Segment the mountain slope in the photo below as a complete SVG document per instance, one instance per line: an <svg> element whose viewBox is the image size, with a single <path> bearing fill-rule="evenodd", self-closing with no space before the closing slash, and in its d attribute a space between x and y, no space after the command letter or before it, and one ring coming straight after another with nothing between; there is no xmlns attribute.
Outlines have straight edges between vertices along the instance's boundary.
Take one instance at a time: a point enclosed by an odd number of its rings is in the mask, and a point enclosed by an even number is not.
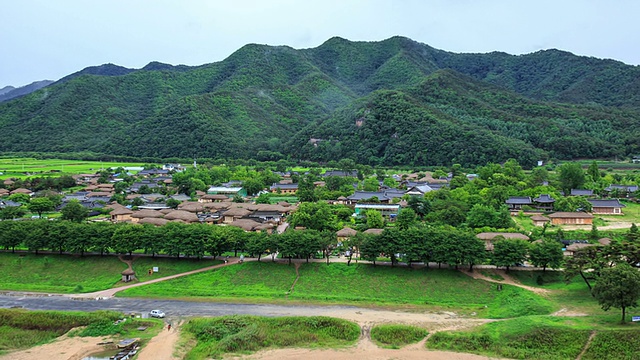
<svg viewBox="0 0 640 360"><path fill-rule="evenodd" d="M193 67L152 62L142 69L130 69L110 64L87 68L68 76L41 90L0 105L0 132L12 135L0 141L0 151L78 152L83 151L119 155L158 157L254 158L262 149L298 158L324 161L349 157L371 164L448 164L454 162L469 165L515 157L528 165L539 158L612 157L638 153L639 68L613 61L581 57L554 50L519 56L501 53L481 54L456 54L436 49L401 36L378 42L354 42L334 37L317 48L298 50L284 46L248 44L220 62ZM310 144L310 137L327 140Z"/></svg>
<svg viewBox="0 0 640 360"><path fill-rule="evenodd" d="M14 99L26 95L43 88L53 83L53 81L47 80L32 82L31 84L16 88L12 87L6 87L0 90L0 103Z"/></svg>

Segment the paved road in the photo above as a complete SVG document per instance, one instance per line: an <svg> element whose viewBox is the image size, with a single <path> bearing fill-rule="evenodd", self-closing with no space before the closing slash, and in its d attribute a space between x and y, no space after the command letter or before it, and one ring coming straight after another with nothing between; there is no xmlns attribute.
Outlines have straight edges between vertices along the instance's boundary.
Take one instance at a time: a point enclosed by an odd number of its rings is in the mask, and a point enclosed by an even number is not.
<svg viewBox="0 0 640 360"><path fill-rule="evenodd" d="M0 298L0 308L20 307L31 310L76 310L80 311L113 310L128 313L132 312L146 314L153 309L162 309L171 318L179 318L195 316L215 316L235 314L243 314L269 316L299 316L320 315L329 316L336 312L351 311L355 312L365 310L356 307L344 306L287 306L264 304L236 304L201 302L194 302L171 300L158 300L127 298L109 298L100 300L90 299L75 299L65 296L54 295L48 296L38 296L18 294L2 294Z"/></svg>

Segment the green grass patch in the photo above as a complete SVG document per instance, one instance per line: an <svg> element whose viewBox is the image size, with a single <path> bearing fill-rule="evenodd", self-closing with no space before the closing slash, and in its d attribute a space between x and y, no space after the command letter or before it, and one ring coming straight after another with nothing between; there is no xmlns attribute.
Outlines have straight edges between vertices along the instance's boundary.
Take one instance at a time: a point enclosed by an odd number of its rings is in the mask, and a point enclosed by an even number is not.
<svg viewBox="0 0 640 360"><path fill-rule="evenodd" d="M602 331L598 332L585 353L582 358L584 360L636 360L640 358L640 329L634 326L636 330Z"/></svg>
<svg viewBox="0 0 640 360"><path fill-rule="evenodd" d="M0 351L17 350L31 347L40 344L45 343L67 332L73 328L103 322L112 322L122 317L122 314L111 311L83 312L39 311L30 311L19 309L0 309L0 344Z"/></svg>
<svg viewBox="0 0 640 360"><path fill-rule="evenodd" d="M87 173L95 173L101 169L124 167L141 167L145 164L139 163L113 162L87 161L77 160L48 159L19 158L0 158L0 171L4 174L0 175L0 179L13 178L21 178L47 176L58 177L64 175L71 175Z"/></svg>
<svg viewBox="0 0 640 360"><path fill-rule="evenodd" d="M0 253L0 290L27 291L61 293L83 293L97 291L125 285L121 280L121 272L128 267L115 256L79 256L46 254ZM168 258L152 258L142 257L136 259L133 264L133 268L139 280L144 281L197 269L221 263L223 261L178 259ZM148 270L155 266L159 267L159 272L149 275Z"/></svg>
<svg viewBox="0 0 640 360"><path fill-rule="evenodd" d="M501 281L505 280L503 279L505 278L493 271L485 270L480 270L480 272L481 274L494 280Z"/></svg>
<svg viewBox="0 0 640 360"><path fill-rule="evenodd" d="M128 267L115 256L73 256L69 255L0 253L0 289L5 290L66 293L76 293L91 292L110 288L116 286L121 279L121 272Z"/></svg>
<svg viewBox="0 0 640 360"><path fill-rule="evenodd" d="M405 325L377 325L371 331L371 337L373 341L381 347L397 349L405 345L419 342L429 334L425 329L413 326Z"/></svg>
<svg viewBox="0 0 640 360"><path fill-rule="evenodd" d="M197 343L194 348L189 351L185 358L189 360L216 358L228 353L248 353L267 348L302 347L328 347L332 348L348 346L354 344L360 336L360 328L354 323L344 320L326 317L287 317L271 318L252 316L243 316L234 315L215 318L202 318L192 319L182 329L195 339Z"/></svg>
<svg viewBox="0 0 640 360"><path fill-rule="evenodd" d="M587 326L567 325L568 318L537 316L530 316L486 324L471 331L453 332L440 332L433 334L427 342L426 347L433 349L474 353L483 355L519 359L562 360L576 358L586 343L591 331Z"/></svg>
<svg viewBox="0 0 640 360"><path fill-rule="evenodd" d="M224 298L283 299L289 290L296 276L294 267L280 264L251 262L246 263L225 267L176 279L129 289L118 293L118 296L141 297L178 298L191 297Z"/></svg>
<svg viewBox="0 0 640 360"><path fill-rule="evenodd" d="M295 266L280 263L262 262L248 262L221 268L172 280L124 290L118 296L135 297L178 298L201 297L220 301L245 299L253 301L302 302L342 304L420 306L439 309L444 308L498 318L551 313L554 306L546 299L526 290L504 284L502 291L497 291L494 284L474 279L454 270L416 269L411 270L404 267L374 266L364 264L348 266L343 263L333 263L328 266L323 263L302 264L299 269L299 278L292 293L291 287L296 277Z"/></svg>

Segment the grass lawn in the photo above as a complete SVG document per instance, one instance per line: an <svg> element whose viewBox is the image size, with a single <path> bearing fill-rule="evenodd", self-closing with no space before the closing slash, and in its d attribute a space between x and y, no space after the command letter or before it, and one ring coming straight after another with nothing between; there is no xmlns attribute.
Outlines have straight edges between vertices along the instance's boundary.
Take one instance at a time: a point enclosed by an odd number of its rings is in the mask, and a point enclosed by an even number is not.
<svg viewBox="0 0 640 360"><path fill-rule="evenodd" d="M71 175L85 173L95 173L101 169L124 167L140 167L145 164L142 163L108 162L73 160L49 159L40 160L31 158L0 158L0 173L1 171L0 179L13 178L24 178L36 176L52 176L57 177L63 175Z"/></svg>
<svg viewBox="0 0 640 360"><path fill-rule="evenodd" d="M403 325L384 324L382 325L378 325L371 329L371 338L378 346L397 349L408 344L416 343L425 338L428 334L427 330L415 326Z"/></svg>
<svg viewBox="0 0 640 360"><path fill-rule="evenodd" d="M278 264L251 262L247 262L242 264L225 267L210 271L145 286L129 289L119 293L118 296L175 298L196 297L206 297L220 299L225 299L246 297L253 299L284 299L296 276L294 267Z"/></svg>
<svg viewBox="0 0 640 360"><path fill-rule="evenodd" d="M30 291L60 293L78 293L98 291L124 285L121 281L121 272L127 268L126 264L122 262L115 256L79 256L46 254L0 253L0 290ZM221 261L173 259L169 258L139 258L134 261L134 270L141 281L188 271L220 263ZM155 266L159 267L160 272L149 276L147 270Z"/></svg>
<svg viewBox="0 0 640 360"><path fill-rule="evenodd" d="M300 276L293 291L288 293L296 277L294 265L265 262L248 262L243 264L231 266L178 279L125 290L117 296L176 298L199 297L221 300L248 298L254 301L333 303L371 305L408 305L461 310L466 313L496 318L549 313L555 309L551 302L526 290L506 285L501 292L496 291L494 285L484 281L473 279L459 272L451 270L414 270L384 266L333 264L316 263L302 264L299 270Z"/></svg>

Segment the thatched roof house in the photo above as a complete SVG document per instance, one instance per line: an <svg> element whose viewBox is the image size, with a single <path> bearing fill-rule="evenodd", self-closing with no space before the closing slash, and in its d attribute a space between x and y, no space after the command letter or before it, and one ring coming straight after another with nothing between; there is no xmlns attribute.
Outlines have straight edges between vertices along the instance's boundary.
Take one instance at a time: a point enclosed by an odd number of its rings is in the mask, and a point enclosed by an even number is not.
<svg viewBox="0 0 640 360"><path fill-rule="evenodd" d="M549 223L551 220L547 217L540 215L537 214L530 217L532 218L529 218L533 221L534 225L534 226L538 226L543 227L545 223Z"/></svg>
<svg viewBox="0 0 640 360"><path fill-rule="evenodd" d="M204 207L202 203L196 202L185 202L178 205L178 209L191 212L194 213L203 212L205 208Z"/></svg>
<svg viewBox="0 0 640 360"><path fill-rule="evenodd" d="M344 227L344 228L336 232L336 235L338 239L344 239L352 237L356 235L357 235L357 231L349 227Z"/></svg>
<svg viewBox="0 0 640 360"><path fill-rule="evenodd" d="M139 224L149 224L157 226L162 226L168 223L170 221L169 220L162 218L143 218L138 221Z"/></svg>
<svg viewBox="0 0 640 360"><path fill-rule="evenodd" d="M375 228L371 228L366 230L362 233L368 234L379 235L385 230L383 229Z"/></svg>
<svg viewBox="0 0 640 360"><path fill-rule="evenodd" d="M261 223L259 223L253 220L249 219L237 219L230 223L229 226L232 226L241 228L245 231L253 231L256 227L261 225Z"/></svg>
<svg viewBox="0 0 640 360"><path fill-rule="evenodd" d="M187 223L192 223L199 222L197 215L191 212L183 210L174 210L166 214L164 218L171 221L181 221Z"/></svg>
<svg viewBox="0 0 640 360"><path fill-rule="evenodd" d="M131 214L131 220L135 223L140 222L141 219L150 218L161 218L165 215L158 211L149 209L145 209L137 211L136 211Z"/></svg>
<svg viewBox="0 0 640 360"><path fill-rule="evenodd" d="M111 221L114 222L122 222L131 221L131 216L133 213L133 211L125 207L121 206L116 208L115 208L109 213Z"/></svg>

